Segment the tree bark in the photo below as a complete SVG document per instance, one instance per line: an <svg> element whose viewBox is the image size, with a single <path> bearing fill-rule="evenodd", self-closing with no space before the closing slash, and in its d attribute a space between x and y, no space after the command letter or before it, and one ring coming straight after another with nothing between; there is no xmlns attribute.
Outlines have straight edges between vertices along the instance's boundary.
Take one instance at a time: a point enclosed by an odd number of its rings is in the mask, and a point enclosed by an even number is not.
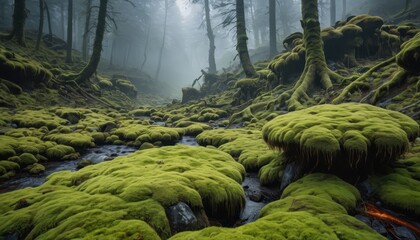
<svg viewBox="0 0 420 240"><path fill-rule="evenodd" d="M333 26L335 25L336 21L336 0L329 0L331 1L330 4L330 25Z"/></svg>
<svg viewBox="0 0 420 240"><path fill-rule="evenodd" d="M15 38L18 44L22 46L26 46L25 41L24 31L25 21L27 17L25 0L15 0L14 2L13 23L13 28L8 38L11 40L11 39Z"/></svg>
<svg viewBox="0 0 420 240"><path fill-rule="evenodd" d="M270 41L270 56L272 57L276 55L277 53L277 44L276 25L276 0L269 0L269 21Z"/></svg>
<svg viewBox="0 0 420 240"><path fill-rule="evenodd" d="M245 21L244 4L244 0L236 0L236 17L237 23L236 21L237 37L237 44L236 48L238 52L240 59L241 64L246 76L249 77L253 77L257 76L257 74L251 62L248 51L247 42L248 38L247 38Z"/></svg>
<svg viewBox="0 0 420 240"><path fill-rule="evenodd" d="M96 70L100 60L102 49L102 43L106 26L106 20L107 8L108 0L101 0L100 3L96 30L92 54L89 62L85 68L78 74L75 80L77 82L82 82L90 78Z"/></svg>
<svg viewBox="0 0 420 240"><path fill-rule="evenodd" d="M91 8L92 0L87 0L86 5L86 11L85 26L83 35L82 50L82 51L83 58L86 62L88 58L88 50L89 40L90 24Z"/></svg>
<svg viewBox="0 0 420 240"><path fill-rule="evenodd" d="M39 0L39 12L40 16L39 19L39 23L37 39L35 49L37 52L39 49L41 40L43 32L44 18L44 0Z"/></svg>
<svg viewBox="0 0 420 240"><path fill-rule="evenodd" d="M144 58L142 64L140 68L141 71L143 71L143 69L147 61L148 53L148 47L150 35L151 25L151 20L149 19L148 27L146 35L146 40L143 53Z"/></svg>
<svg viewBox="0 0 420 240"><path fill-rule="evenodd" d="M67 32L67 46L66 63L71 63L72 61L72 53L73 29L73 0L68 0L68 13Z"/></svg>
<svg viewBox="0 0 420 240"><path fill-rule="evenodd" d="M60 1L61 5L60 4L61 9L60 7L61 13L61 27L62 39L65 39L65 31L64 16L64 0Z"/></svg>
<svg viewBox="0 0 420 240"><path fill-rule="evenodd" d="M165 0L165 10L164 25L163 34L162 45L161 45L159 57L157 70L156 71L154 79L156 80L158 79L161 67L163 53L165 44L166 36L167 21L168 9L168 0Z"/></svg>
<svg viewBox="0 0 420 240"><path fill-rule="evenodd" d="M346 18L347 10L347 0L343 0L342 16L342 19L345 19Z"/></svg>
<svg viewBox="0 0 420 240"><path fill-rule="evenodd" d="M49 38L51 39L49 39L52 44L53 39L53 35L52 30L51 21L49 8L47 2L44 0L44 4L47 15L48 26L49 30Z"/></svg>
<svg viewBox="0 0 420 240"><path fill-rule="evenodd" d="M215 74L217 72L215 58L215 44L214 35L211 24L210 13L209 0L204 0L205 2L205 15L206 19L207 35L209 39L209 73Z"/></svg>

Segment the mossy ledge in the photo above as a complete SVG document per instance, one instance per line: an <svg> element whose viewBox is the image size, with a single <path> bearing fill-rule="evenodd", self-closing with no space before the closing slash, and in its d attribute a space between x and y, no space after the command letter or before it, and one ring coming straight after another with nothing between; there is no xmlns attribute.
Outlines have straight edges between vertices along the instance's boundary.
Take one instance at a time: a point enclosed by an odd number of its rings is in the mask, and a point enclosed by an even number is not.
<svg viewBox="0 0 420 240"><path fill-rule="evenodd" d="M338 174L353 176L358 171L349 171L349 169L357 170L361 173L372 172L394 161L409 149L409 140L413 141L418 136L419 126L414 120L401 113L365 104L348 103L339 105L332 105L328 104L316 106L279 116L268 123L263 127L263 138L271 148L284 150L287 162L296 161L303 170L310 171L318 170L327 171L332 171Z"/></svg>

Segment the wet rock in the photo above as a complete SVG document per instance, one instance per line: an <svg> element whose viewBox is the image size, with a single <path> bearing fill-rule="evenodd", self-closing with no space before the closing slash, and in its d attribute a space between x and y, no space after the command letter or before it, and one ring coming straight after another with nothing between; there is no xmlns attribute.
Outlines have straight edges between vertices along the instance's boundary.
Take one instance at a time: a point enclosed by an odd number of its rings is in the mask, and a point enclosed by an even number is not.
<svg viewBox="0 0 420 240"><path fill-rule="evenodd" d="M250 195L249 197L251 201L257 202L261 202L263 199L263 194L262 196L261 192L255 191L253 191Z"/></svg>
<svg viewBox="0 0 420 240"><path fill-rule="evenodd" d="M372 225L371 226L374 230L380 234L385 236L386 234L387 236L387 231L383 224L379 221L375 219L375 220L372 221Z"/></svg>
<svg viewBox="0 0 420 240"><path fill-rule="evenodd" d="M370 218L362 215L355 215L354 217L361 221L362 222L368 225L369 226L371 226L371 222Z"/></svg>
<svg viewBox="0 0 420 240"><path fill-rule="evenodd" d="M109 122L107 123L106 123L100 126L99 129L100 132L109 132L117 127L117 125L113 122Z"/></svg>
<svg viewBox="0 0 420 240"><path fill-rule="evenodd" d="M360 192L360 194L366 198L369 198L373 196L375 192L372 183L368 180L367 180L360 182L357 186L357 187Z"/></svg>
<svg viewBox="0 0 420 240"><path fill-rule="evenodd" d="M199 221L194 213L191 209L187 204L183 202L180 202L175 205L171 206L166 209L166 213L171 227L172 233L173 234L184 231L195 230L201 229L205 226Z"/></svg>
<svg viewBox="0 0 420 240"><path fill-rule="evenodd" d="M113 157L108 157L104 158L104 161L110 161L114 159Z"/></svg>
<svg viewBox="0 0 420 240"><path fill-rule="evenodd" d="M77 167L75 168L80 169L81 169L87 166L94 164L92 160L87 159L83 159L85 160L82 160L77 163Z"/></svg>
<svg viewBox="0 0 420 240"><path fill-rule="evenodd" d="M396 227L394 228L395 232L398 236L399 238L407 240L415 240L417 239L415 234L412 231L405 227L401 226L400 227Z"/></svg>

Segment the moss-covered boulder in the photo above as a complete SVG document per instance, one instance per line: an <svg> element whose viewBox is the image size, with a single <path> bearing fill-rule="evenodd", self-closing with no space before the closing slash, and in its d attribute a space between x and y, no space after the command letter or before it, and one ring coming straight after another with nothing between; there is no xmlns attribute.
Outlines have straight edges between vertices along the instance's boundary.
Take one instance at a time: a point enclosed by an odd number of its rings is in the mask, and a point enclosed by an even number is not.
<svg viewBox="0 0 420 240"><path fill-rule="evenodd" d="M313 174L307 176L299 181L292 184L286 189L280 200L270 203L261 210L260 217L257 221L235 228L210 227L199 231L179 233L171 238L172 240L177 239L183 240L204 239L241 239L254 240L277 239L385 239L368 226L355 218L347 215L347 209L355 206L359 194L356 188L334 176L322 174ZM333 185L334 190L330 189ZM324 184L329 187L323 187Z"/></svg>
<svg viewBox="0 0 420 240"><path fill-rule="evenodd" d="M347 103L339 105L320 105L278 116L263 127L263 135L264 139L270 147L283 150L289 162L294 161L298 163L301 168L307 171L318 169L325 171L332 171L346 175L354 175L356 169L362 172L369 172L384 166L392 162L409 149L409 141L415 139L419 132L419 125L413 120L405 115L398 112L382 109L371 105Z"/></svg>
<svg viewBox="0 0 420 240"><path fill-rule="evenodd" d="M244 192L240 184L245 173L244 168L227 154L217 150L201 147L191 147L179 145L138 151L130 155L116 158L112 161L86 167L76 172L64 171L55 173L49 176L44 184L38 187L19 190L0 195L0 236L8 237L13 235L19 238L68 239L82 238L87 239L97 238L128 239L151 239L168 238L171 234L170 226L164 209L183 201L196 213L205 210L207 216L231 222L238 217L244 205L245 199ZM207 222L206 215L200 215Z"/></svg>
<svg viewBox="0 0 420 240"><path fill-rule="evenodd" d="M44 137L44 140L53 141L59 144L61 144L73 147L78 149L82 148L95 147L94 140L91 136L87 134L77 133L72 133L64 134L58 133L56 134L51 134Z"/></svg>
<svg viewBox="0 0 420 240"><path fill-rule="evenodd" d="M401 50L397 55L397 62L399 66L400 66L411 73L418 73L420 70L418 66L419 66L420 62L419 53L420 55L420 33L417 33L413 38L403 44Z"/></svg>

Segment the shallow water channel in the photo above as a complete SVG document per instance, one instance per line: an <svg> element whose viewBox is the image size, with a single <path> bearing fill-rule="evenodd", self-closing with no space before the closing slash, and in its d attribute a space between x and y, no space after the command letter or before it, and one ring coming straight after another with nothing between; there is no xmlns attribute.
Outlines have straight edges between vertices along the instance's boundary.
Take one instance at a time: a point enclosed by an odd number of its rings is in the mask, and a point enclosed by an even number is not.
<svg viewBox="0 0 420 240"><path fill-rule="evenodd" d="M27 173L19 173L10 180L0 184L0 193L2 193L24 188L27 187L35 187L40 185L45 182L46 177L51 174L55 172L66 170L72 171L76 171L78 162L82 160L91 160L94 164L115 158L115 157L120 156L127 155L136 151L136 148L126 146L122 145L103 145L97 147L88 149L78 160L63 161L47 162L42 163L45 167L45 171L42 173L34 175Z"/></svg>

